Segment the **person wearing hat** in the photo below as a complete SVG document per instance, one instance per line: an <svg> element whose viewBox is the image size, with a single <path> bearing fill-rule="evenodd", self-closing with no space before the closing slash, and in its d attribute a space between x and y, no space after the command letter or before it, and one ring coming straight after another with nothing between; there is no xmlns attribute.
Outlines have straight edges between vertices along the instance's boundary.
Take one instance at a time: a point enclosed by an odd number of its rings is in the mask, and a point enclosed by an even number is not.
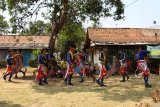
<svg viewBox="0 0 160 107"><path fill-rule="evenodd" d="M69 48L66 58L67 66L66 75L65 73L64 81L65 85L69 84L67 85L73 85L71 82L72 77L73 73L73 67L74 65L73 58L75 51L75 47L77 46L74 45L70 45Z"/></svg>
<svg viewBox="0 0 160 107"><path fill-rule="evenodd" d="M14 54L13 50L9 49L8 52L8 54L6 58L7 62L7 68L5 74L3 75L3 79L6 80L6 77L9 76L8 82L9 80L10 82L13 74L14 67L13 64L13 60Z"/></svg>

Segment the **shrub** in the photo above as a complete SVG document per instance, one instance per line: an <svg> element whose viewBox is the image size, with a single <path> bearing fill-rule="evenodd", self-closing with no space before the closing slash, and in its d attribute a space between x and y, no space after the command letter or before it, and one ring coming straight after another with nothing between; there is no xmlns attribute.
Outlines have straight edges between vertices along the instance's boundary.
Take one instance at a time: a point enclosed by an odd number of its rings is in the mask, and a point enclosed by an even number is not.
<svg viewBox="0 0 160 107"><path fill-rule="evenodd" d="M0 60L0 68L5 68L7 64L7 61L5 60Z"/></svg>
<svg viewBox="0 0 160 107"><path fill-rule="evenodd" d="M32 67L38 67L38 65L37 60L31 60L33 59L29 60L29 66Z"/></svg>

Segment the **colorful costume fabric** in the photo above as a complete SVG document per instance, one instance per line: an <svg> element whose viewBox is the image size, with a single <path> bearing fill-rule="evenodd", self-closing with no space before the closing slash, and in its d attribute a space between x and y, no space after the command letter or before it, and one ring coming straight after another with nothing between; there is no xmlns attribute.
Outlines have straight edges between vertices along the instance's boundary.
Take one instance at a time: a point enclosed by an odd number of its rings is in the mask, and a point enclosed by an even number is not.
<svg viewBox="0 0 160 107"><path fill-rule="evenodd" d="M38 74L37 79L39 80L47 76L47 72L46 61L47 61L45 56L41 54L40 56L39 54L39 60L38 58L39 63Z"/></svg>
<svg viewBox="0 0 160 107"><path fill-rule="evenodd" d="M127 74L127 63L123 63L120 67L120 73L123 75L121 76L126 76Z"/></svg>
<svg viewBox="0 0 160 107"><path fill-rule="evenodd" d="M13 59L10 54L8 55L7 56L7 67L6 72L8 73L12 73L13 71L13 63L12 59Z"/></svg>
<svg viewBox="0 0 160 107"><path fill-rule="evenodd" d="M13 59L11 55L9 54L8 53L6 60L7 58L7 68L5 73L3 77L5 81L6 79L6 78L9 74L9 81L11 81L12 76L14 69L13 63Z"/></svg>
<svg viewBox="0 0 160 107"><path fill-rule="evenodd" d="M98 63L99 71L100 69L99 79L101 79L105 77L106 75L107 77L107 71L104 65L100 63Z"/></svg>
<svg viewBox="0 0 160 107"><path fill-rule="evenodd" d="M68 51L66 60L67 64L67 70L65 76L65 78L68 78L68 75L72 75L73 73L73 53L72 52L69 52Z"/></svg>
<svg viewBox="0 0 160 107"><path fill-rule="evenodd" d="M71 52L69 52L68 51L66 60L67 64L67 68L66 73L64 79L65 77L64 81L66 85L69 84L71 84L72 74L73 76L73 53Z"/></svg>
<svg viewBox="0 0 160 107"><path fill-rule="evenodd" d="M99 78L95 81L101 86L105 86L103 82L105 76L107 76L107 71L104 65L105 57L103 52L101 52L100 55L99 60L101 61L98 63L98 67L100 72L99 74Z"/></svg>
<svg viewBox="0 0 160 107"><path fill-rule="evenodd" d="M138 58L139 56L138 60L139 59L137 63L137 67L139 71L140 70L143 74L145 76L149 76L149 72L150 72L146 62L144 59L144 58L147 54L148 52L149 54L149 51L143 50L142 49L139 53L139 54Z"/></svg>
<svg viewBox="0 0 160 107"><path fill-rule="evenodd" d="M145 60L145 57L149 52L150 51L142 50L139 52L139 59L137 63L138 63L137 66L138 64L137 68L139 68L137 69L141 71L143 76L144 76L145 87L151 87L151 85L149 85L148 81L149 77L148 79L150 72L150 71Z"/></svg>
<svg viewBox="0 0 160 107"><path fill-rule="evenodd" d="M147 64L145 60L138 60L138 70L140 70L144 76L149 76L149 71L150 73L148 66L147 68Z"/></svg>

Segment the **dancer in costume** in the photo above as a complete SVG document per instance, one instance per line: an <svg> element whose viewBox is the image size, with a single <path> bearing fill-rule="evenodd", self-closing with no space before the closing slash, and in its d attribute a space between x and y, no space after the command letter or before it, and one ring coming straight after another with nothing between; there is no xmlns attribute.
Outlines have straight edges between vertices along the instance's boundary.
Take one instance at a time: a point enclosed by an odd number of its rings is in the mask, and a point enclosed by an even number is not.
<svg viewBox="0 0 160 107"><path fill-rule="evenodd" d="M46 64L48 71L48 77L49 75L52 79L55 75L54 70L54 65L56 64L53 63L55 59L54 58L53 54L50 53L48 48L47 50L46 48L46 55L45 53L46 57L46 61L47 60Z"/></svg>
<svg viewBox="0 0 160 107"><path fill-rule="evenodd" d="M71 82L72 77L73 73L73 68L74 64L73 61L73 57L75 50L75 45L70 45L67 55L66 61L67 63L67 69L64 79L64 80L65 85L69 84L67 85L73 85Z"/></svg>
<svg viewBox="0 0 160 107"><path fill-rule="evenodd" d="M107 71L104 64L105 64L105 57L103 52L100 52L100 57L99 58L100 62L98 64L99 69L100 73L99 74L99 78L95 81L101 86L107 86L105 85L104 85L103 80L104 82L104 77L107 76Z"/></svg>
<svg viewBox="0 0 160 107"><path fill-rule="evenodd" d="M23 77L25 77L25 73L26 72L22 71L23 63L23 55L22 50L18 49L20 50L17 50L16 58L17 62L16 60L16 67L17 65L16 71L15 78L18 78L17 73L18 75L18 71L19 72L23 73Z"/></svg>
<svg viewBox="0 0 160 107"><path fill-rule="evenodd" d="M90 69L89 62L88 62L88 57L85 51L82 53L82 57L81 57L81 65L83 67L81 71L81 81L80 82L84 82L84 76L87 75L89 77L90 76L89 74L90 74L90 70L89 69ZM88 74L88 75L87 75Z"/></svg>
<svg viewBox="0 0 160 107"><path fill-rule="evenodd" d="M76 65L77 68L78 66L79 70L78 71L80 72L77 72L80 76L81 79L80 82L84 82L85 68L84 63L82 59L83 55L82 57L82 53L76 53L74 56L74 61Z"/></svg>
<svg viewBox="0 0 160 107"><path fill-rule="evenodd" d="M9 80L10 82L13 74L14 69L13 62L14 53L13 50L9 50L8 53L6 60L7 58L7 68L5 74L3 76L4 80L6 80L6 77L9 76L8 82Z"/></svg>
<svg viewBox="0 0 160 107"><path fill-rule="evenodd" d="M47 79L48 70L47 67L47 62L46 53L46 49L42 49L41 52L41 53L38 58L39 66L38 70L38 74L37 78L39 82L39 85L43 85L43 83L48 84Z"/></svg>
<svg viewBox="0 0 160 107"><path fill-rule="evenodd" d="M144 76L145 87L148 88L152 87L148 82L149 77L150 73L150 71L148 67L146 62L148 53L149 53L149 51L143 50L142 51L140 47L138 50L139 55L138 64L138 70L140 70L142 72L141 75Z"/></svg>
<svg viewBox="0 0 160 107"><path fill-rule="evenodd" d="M125 82L125 77L127 77L127 81L129 79L129 75L127 71L127 62L126 57L127 57L125 52L124 51L120 51L120 55L119 59L120 65L120 72L123 78L120 82Z"/></svg>

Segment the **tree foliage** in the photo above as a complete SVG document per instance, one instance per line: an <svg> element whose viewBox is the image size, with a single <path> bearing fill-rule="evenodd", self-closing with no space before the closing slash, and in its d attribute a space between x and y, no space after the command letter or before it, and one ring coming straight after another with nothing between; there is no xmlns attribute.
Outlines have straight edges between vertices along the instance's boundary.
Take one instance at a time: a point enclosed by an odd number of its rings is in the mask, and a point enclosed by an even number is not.
<svg viewBox="0 0 160 107"><path fill-rule="evenodd" d="M75 43L77 47L77 48L79 51L82 47L83 42L84 44L85 36L85 32L81 25L77 23L67 23L62 29L59 36L57 40L56 46L57 50L63 52L65 50L65 46L67 41L75 41Z"/></svg>
<svg viewBox="0 0 160 107"><path fill-rule="evenodd" d="M52 33L50 37L50 41L49 48L54 52L54 48L55 40L60 32L64 25L69 22L78 23L83 22L87 19L97 22L99 21L100 17L108 17L112 16L115 20L118 20L123 18L124 9L124 5L121 0L2 0L4 5L5 6L1 9L6 9L6 7L8 11L11 16L10 20L13 33L19 32L24 30L24 28L31 18L37 18L36 16L42 15L45 19L50 21L52 25Z"/></svg>
<svg viewBox="0 0 160 107"><path fill-rule="evenodd" d="M9 26L7 22L8 21L5 21L3 16L1 14L0 17L0 34L8 33L7 32Z"/></svg>
<svg viewBox="0 0 160 107"><path fill-rule="evenodd" d="M37 20L39 21L31 22L30 21L29 26L27 29L27 27L20 33L23 35L36 35L40 36L43 35L41 36L47 35L51 35L52 29L51 24L49 23L44 23L44 21L43 21Z"/></svg>

